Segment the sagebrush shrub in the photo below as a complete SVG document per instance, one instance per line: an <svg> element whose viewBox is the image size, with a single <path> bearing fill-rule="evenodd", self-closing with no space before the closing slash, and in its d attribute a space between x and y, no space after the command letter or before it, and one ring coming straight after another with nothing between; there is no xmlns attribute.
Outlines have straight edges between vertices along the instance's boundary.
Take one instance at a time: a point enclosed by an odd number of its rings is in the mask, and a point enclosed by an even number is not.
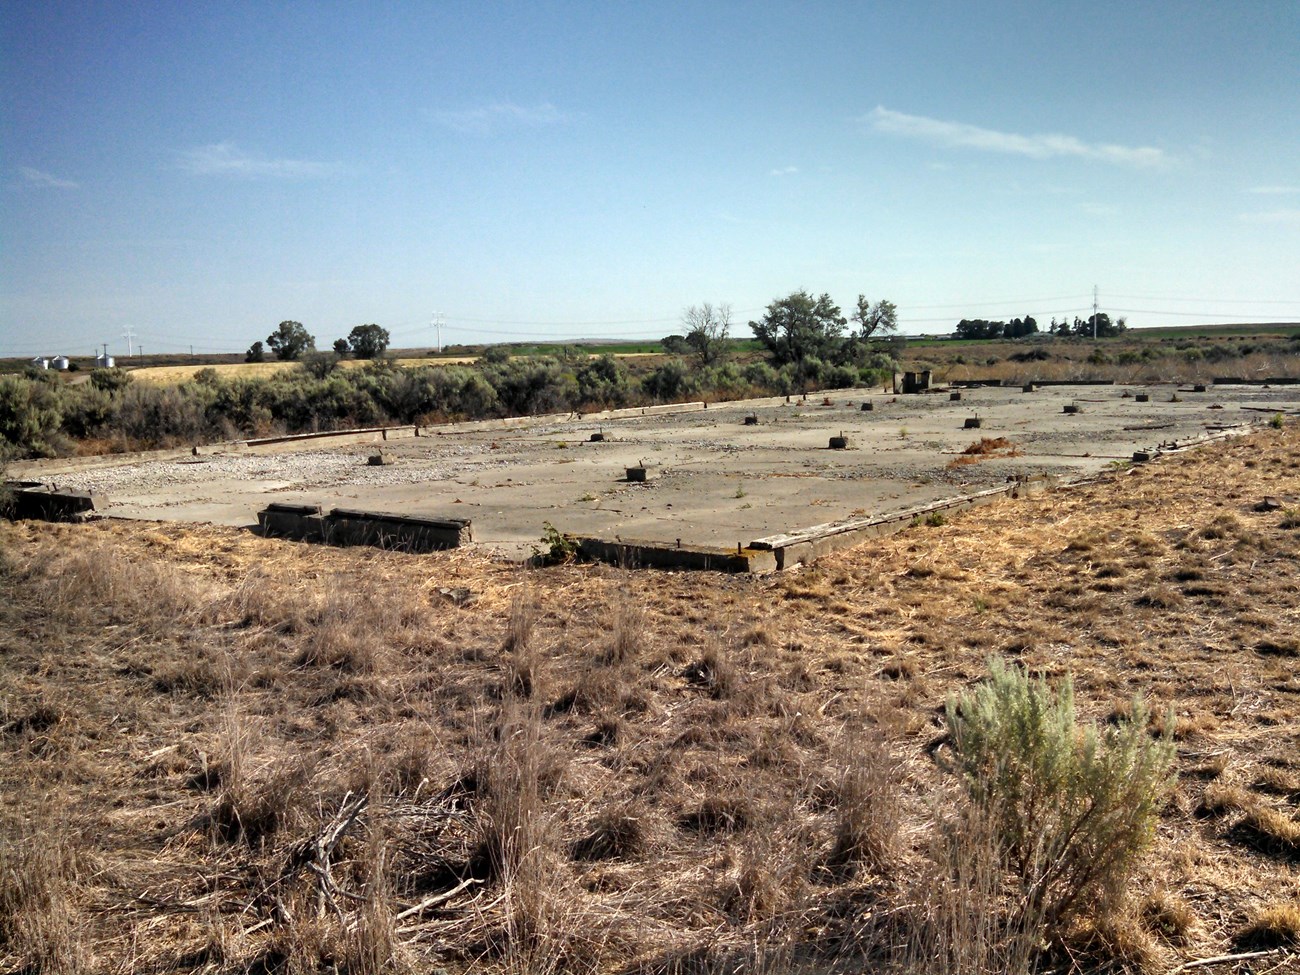
<svg viewBox="0 0 1300 975"><path fill-rule="evenodd" d="M1135 700L1129 717L1102 731L1093 726L1077 726L1071 680L1067 677L1055 694L1042 678L1033 679L1023 670L994 660L989 679L947 705L946 718L955 751L955 763L972 804L991 819L998 836L1003 863L1021 885L1021 911L1041 917L1046 937L1061 935L1071 919L1084 910L1108 911L1117 901L1153 833L1158 812L1173 782L1172 715L1161 738L1153 738L1147 733L1148 713L1142 701Z"/></svg>

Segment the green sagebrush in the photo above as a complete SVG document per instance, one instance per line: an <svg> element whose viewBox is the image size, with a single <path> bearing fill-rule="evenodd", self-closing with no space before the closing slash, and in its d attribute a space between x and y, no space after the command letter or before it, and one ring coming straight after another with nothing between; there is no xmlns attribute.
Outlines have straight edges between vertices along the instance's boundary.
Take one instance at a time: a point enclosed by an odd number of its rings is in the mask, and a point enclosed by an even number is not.
<svg viewBox="0 0 1300 975"><path fill-rule="evenodd" d="M946 720L955 751L954 768L962 777L975 812L989 820L996 834L1000 858L1017 882L1020 901L1014 912L1021 918L1039 918L1048 939L1062 935L1071 920L1084 910L1106 910L1116 903L1153 833L1158 813L1173 783L1172 714L1162 737L1153 738L1147 733L1148 713L1142 701L1135 698L1130 716L1103 730L1077 726L1071 678L1067 677L1054 694L1043 678L1032 679L1023 669L993 660L989 678L969 692L947 702Z"/></svg>

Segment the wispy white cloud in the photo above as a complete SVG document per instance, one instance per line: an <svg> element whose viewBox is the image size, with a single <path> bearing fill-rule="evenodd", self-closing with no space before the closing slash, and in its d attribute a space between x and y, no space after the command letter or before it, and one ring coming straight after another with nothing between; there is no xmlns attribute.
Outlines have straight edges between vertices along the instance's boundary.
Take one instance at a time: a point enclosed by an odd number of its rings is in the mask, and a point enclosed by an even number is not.
<svg viewBox="0 0 1300 975"><path fill-rule="evenodd" d="M1278 185L1264 185L1250 188L1244 191L1252 194L1265 195L1287 195L1300 194L1300 186Z"/></svg>
<svg viewBox="0 0 1300 975"><path fill-rule="evenodd" d="M1284 208L1274 210L1243 213L1238 216L1244 222L1256 224L1272 224L1295 225L1300 226L1300 208Z"/></svg>
<svg viewBox="0 0 1300 975"><path fill-rule="evenodd" d="M63 189L79 189L81 185L76 182L60 178L46 172L30 167L19 167L19 173L25 186L40 188Z"/></svg>
<svg viewBox="0 0 1300 975"><path fill-rule="evenodd" d="M769 170L768 175L774 177L780 177L797 174L800 171L798 166L788 166Z"/></svg>
<svg viewBox="0 0 1300 975"><path fill-rule="evenodd" d="M1103 204L1088 202L1079 204L1079 208L1086 214L1096 217L1111 217L1119 214L1119 208L1113 205Z"/></svg>
<svg viewBox="0 0 1300 975"><path fill-rule="evenodd" d="M948 121L902 113L879 106L861 119L879 132L914 139L949 148L969 148L1039 159L1062 158L1082 158L1117 164L1144 167L1160 166L1169 161L1162 149L1151 147L1132 147L1103 143L1089 143L1070 135L1052 134L1027 135L997 131L965 123Z"/></svg>
<svg viewBox="0 0 1300 975"><path fill-rule="evenodd" d="M310 179L330 176L339 170L337 164L308 160L264 157L241 150L233 142L221 142L186 150L180 154L180 167L193 174L207 176L228 176L240 178Z"/></svg>
<svg viewBox="0 0 1300 975"><path fill-rule="evenodd" d="M543 102L533 106L524 106L509 102L497 102L485 106L459 111L438 112L435 117L442 124L456 131L471 134L490 134L503 129L523 127L540 127L568 123L572 117L549 102Z"/></svg>

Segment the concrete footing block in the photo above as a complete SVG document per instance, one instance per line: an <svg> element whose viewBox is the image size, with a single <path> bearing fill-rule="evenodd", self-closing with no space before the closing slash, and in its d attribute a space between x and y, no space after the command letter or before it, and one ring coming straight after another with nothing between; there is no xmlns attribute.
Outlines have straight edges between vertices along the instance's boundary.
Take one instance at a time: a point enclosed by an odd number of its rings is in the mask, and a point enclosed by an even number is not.
<svg viewBox="0 0 1300 975"><path fill-rule="evenodd" d="M777 557L772 551L740 547L736 550L697 546L686 547L650 541L626 540L608 540L586 537L575 539L579 552L586 559L630 567L720 571L731 573L765 573L777 570Z"/></svg>
<svg viewBox="0 0 1300 975"><path fill-rule="evenodd" d="M94 514L97 504L97 498L89 492L58 489L38 482L6 482L5 486L12 491L12 502L11 517L16 520L25 519L59 522L72 522L85 520Z"/></svg>
<svg viewBox="0 0 1300 975"><path fill-rule="evenodd" d="M978 417L969 417L965 419L964 425L964 429L978 429L982 427L982 419Z"/></svg>
<svg viewBox="0 0 1300 975"><path fill-rule="evenodd" d="M324 515L320 506L276 502L259 512L258 521L262 535L344 546L365 545L409 552L423 552L461 547L472 542L472 523L464 519L439 519L337 508Z"/></svg>

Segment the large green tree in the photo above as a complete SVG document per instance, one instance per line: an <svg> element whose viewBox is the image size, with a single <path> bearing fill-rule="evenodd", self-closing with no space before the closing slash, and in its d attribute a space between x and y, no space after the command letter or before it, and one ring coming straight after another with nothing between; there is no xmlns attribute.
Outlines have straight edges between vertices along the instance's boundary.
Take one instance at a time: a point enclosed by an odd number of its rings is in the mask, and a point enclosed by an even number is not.
<svg viewBox="0 0 1300 975"><path fill-rule="evenodd" d="M267 344L281 361L293 361L298 359L304 352L315 348L315 339L300 322L293 321L283 321L267 339Z"/></svg>
<svg viewBox="0 0 1300 975"><path fill-rule="evenodd" d="M810 359L829 361L835 359L843 342L843 330L847 322L840 309L825 292L816 299L806 291L800 290L770 303L762 320L749 322L755 336L768 351L777 365L789 363L801 364Z"/></svg>
<svg viewBox="0 0 1300 975"><path fill-rule="evenodd" d="M390 335L387 330L376 324L365 324L353 328L348 336L347 341L354 355L359 359L373 359L382 355L388 347L390 340Z"/></svg>

